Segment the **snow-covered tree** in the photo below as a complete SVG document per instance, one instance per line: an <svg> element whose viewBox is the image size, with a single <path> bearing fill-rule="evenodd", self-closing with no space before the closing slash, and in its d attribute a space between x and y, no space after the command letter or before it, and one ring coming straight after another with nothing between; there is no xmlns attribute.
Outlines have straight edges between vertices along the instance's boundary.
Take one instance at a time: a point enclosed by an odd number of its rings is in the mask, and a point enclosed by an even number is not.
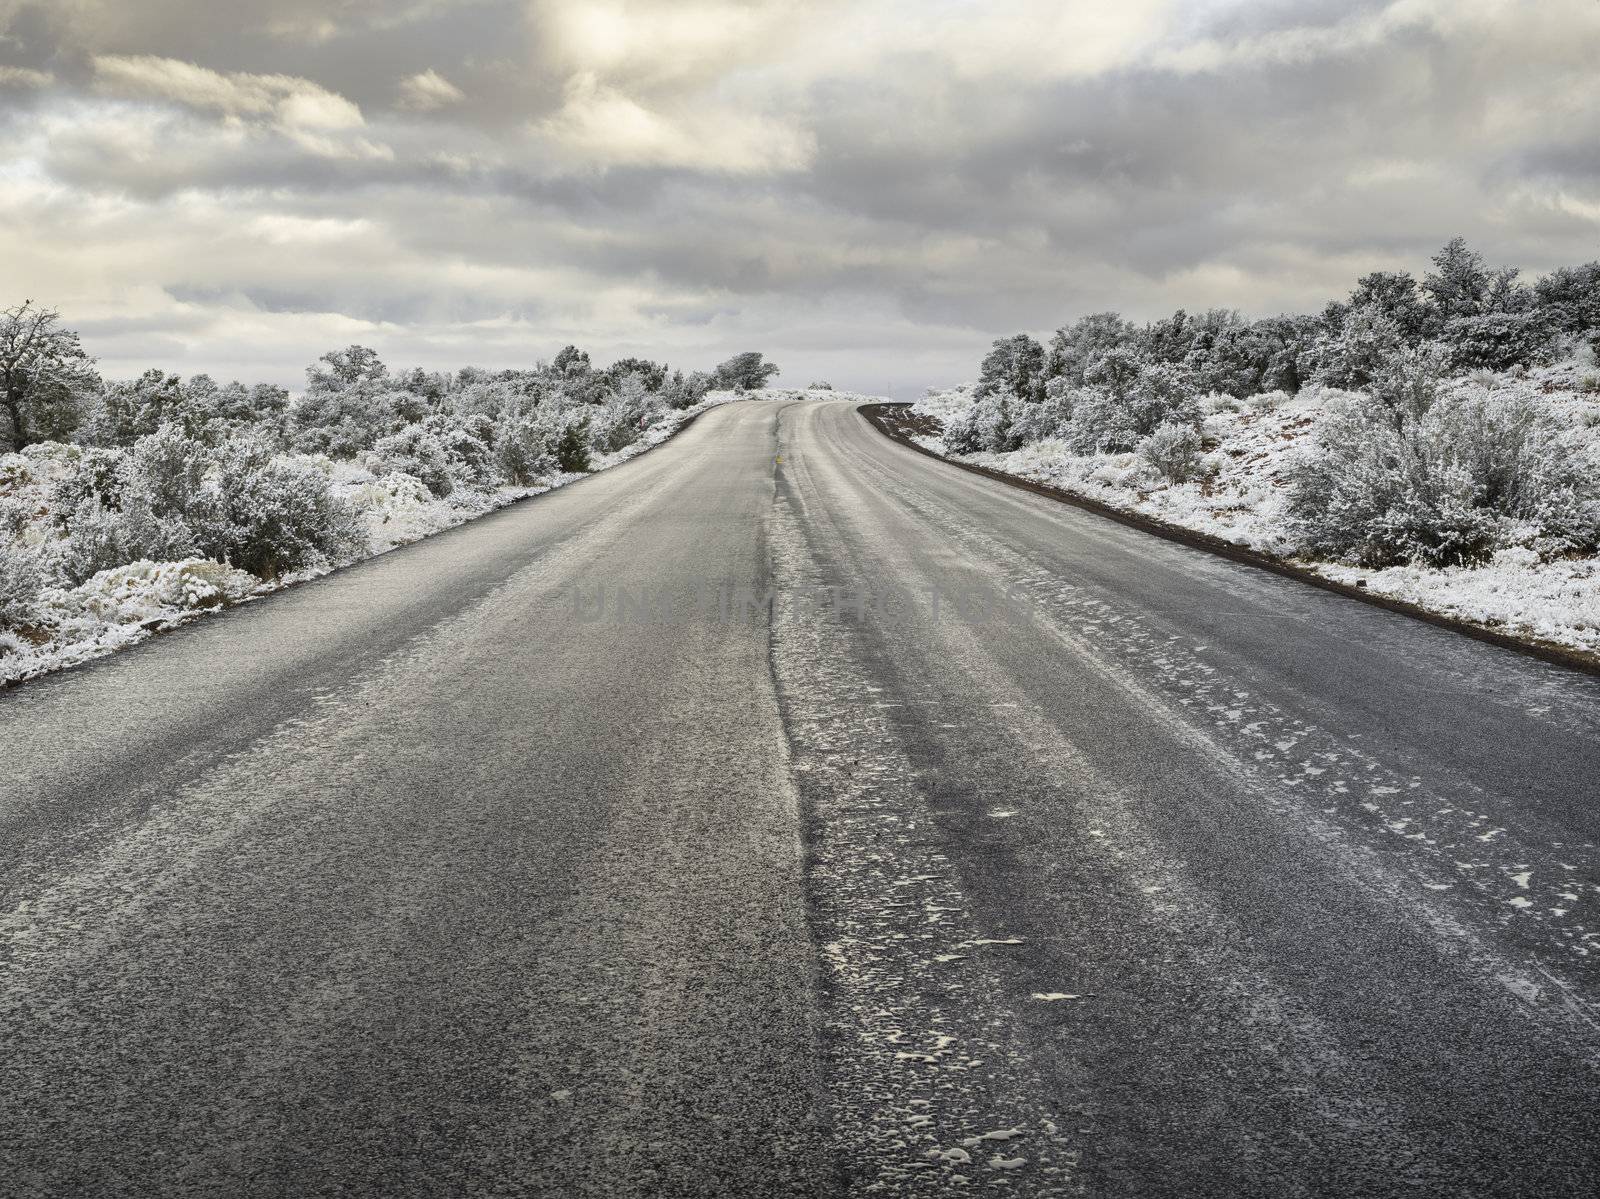
<svg viewBox="0 0 1600 1199"><path fill-rule="evenodd" d="M663 402L647 390L644 377L638 374L626 374L619 382L613 395L594 415L591 427L591 443L602 452L616 452L637 441L649 425L662 414Z"/></svg>
<svg viewBox="0 0 1600 1199"><path fill-rule="evenodd" d="M718 389L733 390L760 390L765 388L770 380L781 372L776 364L765 361L761 352L748 351L740 353L718 365L713 373L713 386Z"/></svg>
<svg viewBox="0 0 1600 1199"><path fill-rule="evenodd" d="M1096 360L1085 373L1086 387L1074 395L1067 441L1078 454L1132 451L1140 440L1165 424L1197 426L1201 415L1195 390L1184 372L1165 363L1150 363L1128 348L1115 348Z"/></svg>
<svg viewBox="0 0 1600 1199"><path fill-rule="evenodd" d="M1219 329L1207 344L1197 344L1182 364L1199 391L1226 394L1242 398L1265 390L1265 379L1273 361L1276 347L1249 325L1235 324Z"/></svg>
<svg viewBox="0 0 1600 1199"><path fill-rule="evenodd" d="M64 440L79 426L89 403L101 386L91 358L83 351L78 335L62 325L59 311L29 302L0 310L0 435L14 451L40 440Z"/></svg>
<svg viewBox="0 0 1600 1199"><path fill-rule="evenodd" d="M662 400L668 408L680 410L689 408L700 402L710 389L712 381L709 375L703 372L694 372L686 377L681 370L674 372L666 381L661 390Z"/></svg>
<svg viewBox="0 0 1600 1199"><path fill-rule="evenodd" d="M1313 353L1316 381L1339 388L1358 389L1366 387L1407 344L1399 327L1380 307L1366 306L1347 311L1339 325L1330 329L1319 338Z"/></svg>
<svg viewBox="0 0 1600 1199"><path fill-rule="evenodd" d="M1458 316L1446 322L1440 333L1440 340L1449 347L1451 365L1462 370L1484 369L1502 371L1518 365L1532 365L1544 358L1551 346L1556 330L1543 310L1535 309L1524 311L1491 311L1471 316Z"/></svg>
<svg viewBox="0 0 1600 1199"><path fill-rule="evenodd" d="M83 441L100 446L130 446L141 437L151 435L165 423L184 423L180 418L185 400L182 378L151 368L135 379L109 382L92 405L80 434Z"/></svg>
<svg viewBox="0 0 1600 1199"><path fill-rule="evenodd" d="M1044 381L1044 349L1037 340L1023 332L1015 335L995 340L981 365L977 396L982 397L1004 395L1016 401L1028 402L1041 398Z"/></svg>
<svg viewBox="0 0 1600 1199"><path fill-rule="evenodd" d="M623 379L630 375L639 376L647 393L656 393L661 391L668 377L668 366L638 357L624 357L612 363L603 373L608 386L615 390L619 387Z"/></svg>
<svg viewBox="0 0 1600 1199"><path fill-rule="evenodd" d="M339 392L362 387L371 389L386 383L389 370L373 349L357 345L352 345L340 350L330 351L307 369L308 392Z"/></svg>
<svg viewBox="0 0 1600 1199"><path fill-rule="evenodd" d="M1427 337L1431 316L1423 300L1423 293L1413 275L1400 271L1375 271L1362 276L1350 296L1344 311L1365 310L1380 313L1393 323L1405 343L1414 344Z"/></svg>
<svg viewBox="0 0 1600 1199"><path fill-rule="evenodd" d="M1520 271L1514 267L1489 268L1481 254L1469 248L1463 237L1451 238L1432 260L1435 269L1424 278L1423 287L1431 301L1431 331L1437 333L1451 319L1476 316L1491 312L1516 312L1531 307L1533 295L1516 281Z"/></svg>
<svg viewBox="0 0 1600 1199"><path fill-rule="evenodd" d="M1580 266L1555 270L1538 281L1534 289L1539 308L1549 323L1560 332L1586 338L1600 334L1600 262L1591 262Z"/></svg>
<svg viewBox="0 0 1600 1199"><path fill-rule="evenodd" d="M1052 335L1045 365L1046 378L1063 378L1070 389L1085 386L1084 374L1093 361L1113 349L1131 346L1139 339L1138 330L1118 313L1107 311L1086 315L1070 325L1061 327Z"/></svg>

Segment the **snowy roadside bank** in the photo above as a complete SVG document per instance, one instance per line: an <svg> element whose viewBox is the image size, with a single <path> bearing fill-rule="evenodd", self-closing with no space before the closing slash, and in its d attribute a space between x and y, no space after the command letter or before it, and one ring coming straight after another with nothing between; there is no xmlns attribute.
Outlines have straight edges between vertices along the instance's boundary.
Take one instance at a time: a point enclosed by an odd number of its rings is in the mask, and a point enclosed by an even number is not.
<svg viewBox="0 0 1600 1199"><path fill-rule="evenodd" d="M1174 528L1216 538L1320 577L1494 633L1579 656L1600 666L1600 559L1592 554L1551 554L1540 550L1540 530L1529 527L1522 543L1506 545L1478 565L1432 567L1414 563L1380 568L1314 557L1298 547L1288 509L1291 471L1312 448L1318 428L1359 397L1333 389L1310 387L1293 398L1278 392L1241 401L1216 394L1207 399L1200 434L1205 457L1192 482L1170 482L1137 453L1077 454L1058 438L1046 438L1007 452L952 453L942 437L946 428L970 418L976 400L971 387L934 392L901 413L897 431L939 456L1033 482ZM1452 385L1464 392L1531 395L1591 450L1600 449L1600 394L1591 381L1594 369L1568 363L1528 371L1458 380Z"/></svg>
<svg viewBox="0 0 1600 1199"><path fill-rule="evenodd" d="M362 551L267 580L217 561L194 557L165 561L140 560L103 570L76 586L47 588L39 598L36 613L23 629L0 632L0 687L109 654L215 610L253 599L390 551L632 459L670 439L706 411L744 398L771 401L829 396L833 393L771 389L757 393L713 392L688 409L670 411L642 431L638 439L619 451L594 455L590 472L551 472L522 486L458 487L441 499L414 475L401 471L376 472L359 460L283 454L284 460L312 467L327 476L330 494L355 508L365 535ZM58 535L52 523L51 498L60 477L74 467L76 447L42 442L24 453L0 456L0 499L28 518L11 537L11 543L38 549Z"/></svg>

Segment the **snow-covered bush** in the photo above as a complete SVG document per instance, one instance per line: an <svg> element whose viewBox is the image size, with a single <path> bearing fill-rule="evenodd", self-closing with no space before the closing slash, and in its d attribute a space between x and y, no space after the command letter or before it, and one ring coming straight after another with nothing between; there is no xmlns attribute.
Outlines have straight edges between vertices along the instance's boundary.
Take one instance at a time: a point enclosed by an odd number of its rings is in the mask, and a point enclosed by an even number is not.
<svg viewBox="0 0 1600 1199"><path fill-rule="evenodd" d="M663 403L669 408L679 410L690 408L704 399L712 384L711 376L703 372L694 372L686 376L679 370L664 382L660 393Z"/></svg>
<svg viewBox="0 0 1600 1199"><path fill-rule="evenodd" d="M16 488L32 481L35 476L33 462L26 453L11 452L0 455L0 491Z"/></svg>
<svg viewBox="0 0 1600 1199"><path fill-rule="evenodd" d="M1057 376L1046 385L1044 398L1038 402L1016 405L1012 428L1013 437L1022 445L1065 436L1071 419L1075 397L1074 390L1068 387L1065 379Z"/></svg>
<svg viewBox="0 0 1600 1199"><path fill-rule="evenodd" d="M952 420L945 428L944 441L950 451L956 453L993 452L1004 453L1020 448L1023 442L1015 427L1016 415L1025 405L1002 389L977 397L965 416Z"/></svg>
<svg viewBox="0 0 1600 1199"><path fill-rule="evenodd" d="M1449 348L1449 359L1452 366L1463 370L1482 369L1500 372L1516 365L1529 365L1542 361L1552 345L1554 330L1543 314L1537 311L1499 312L1453 318L1444 324L1440 338Z"/></svg>
<svg viewBox="0 0 1600 1199"><path fill-rule="evenodd" d="M47 583L50 574L39 551L22 544L12 536L0 531L0 630L16 628L30 623L37 615L40 595Z"/></svg>
<svg viewBox="0 0 1600 1199"><path fill-rule="evenodd" d="M103 625L133 624L156 620L179 618L192 611L242 600L260 586L257 579L245 572L211 559L188 559L168 562L136 561L102 571L70 591L51 597L55 621L70 623L85 621Z"/></svg>
<svg viewBox="0 0 1600 1199"><path fill-rule="evenodd" d="M164 425L157 432L141 438L135 444L126 463L126 485L122 500L123 507L143 506L160 516L185 516L196 502L211 464L211 452L205 444L173 425Z"/></svg>
<svg viewBox="0 0 1600 1199"><path fill-rule="evenodd" d="M494 424L486 418L474 418L462 421L453 421L441 416L428 418L437 424L440 438L448 458L452 474L458 485L483 488L498 486L504 480L497 465L493 447Z"/></svg>
<svg viewBox="0 0 1600 1199"><path fill-rule="evenodd" d="M521 397L515 387L503 380L477 380L466 384L452 396L449 409L459 416L486 416L495 421L500 420L507 411L520 405Z"/></svg>
<svg viewBox="0 0 1600 1199"><path fill-rule="evenodd" d="M355 508L333 494L328 476L313 464L274 456L267 444L238 438L221 448L201 519L198 546L203 556L228 563L259 578L271 579L312 566L355 558L365 550L366 535Z"/></svg>
<svg viewBox="0 0 1600 1199"><path fill-rule="evenodd" d="M555 431L551 423L537 412L530 414L512 412L500 425L497 433L495 456L497 469L511 484L525 486L556 470Z"/></svg>
<svg viewBox="0 0 1600 1199"><path fill-rule="evenodd" d="M72 511L67 527L67 535L60 549L60 565L63 573L70 582L80 583L100 572L129 561L139 556L121 510L103 503L99 499L91 497Z"/></svg>
<svg viewBox="0 0 1600 1199"><path fill-rule="evenodd" d="M468 422L484 431L480 434L449 418L437 415L404 426L400 431L379 440L365 459L370 470L379 475L401 472L422 480L434 495L443 498L463 486L479 486L497 483L500 477L494 453L486 439L492 436L492 424L487 417L473 417Z"/></svg>
<svg viewBox="0 0 1600 1199"><path fill-rule="evenodd" d="M91 499L106 507L119 507L128 480L129 456L125 450L94 447L87 447L64 460L50 487L50 505L58 524L64 527L71 526L74 512Z"/></svg>
<svg viewBox="0 0 1600 1199"><path fill-rule="evenodd" d="M437 431L422 424L413 424L378 440L365 458L368 468L376 475L405 473L421 481L434 496L442 498L451 494L456 485L450 454Z"/></svg>
<svg viewBox="0 0 1600 1199"><path fill-rule="evenodd" d="M554 415L555 432L553 452L558 470L570 473L582 473L592 469L590 445L589 417L577 410Z"/></svg>
<svg viewBox="0 0 1600 1199"><path fill-rule="evenodd" d="M1166 423L1158 427L1138 444L1137 453L1140 462L1158 477L1170 483L1179 484L1191 481L1200 474L1204 458L1202 440L1199 431L1191 425L1178 423Z"/></svg>
<svg viewBox="0 0 1600 1199"><path fill-rule="evenodd" d="M636 374L628 374L621 379L616 392L596 413L591 424L591 442L602 453L616 452L638 441L647 427L662 414L662 405L659 399L645 390L643 378Z"/></svg>
<svg viewBox="0 0 1600 1199"><path fill-rule="evenodd" d="M110 450L92 450L81 455L52 486L52 504L56 522L67 534L59 552L62 571L72 582L82 582L102 570L137 559L160 561L188 557L197 551L197 527L204 517L205 477L212 464L211 450L175 425L164 425L156 432L140 438L126 455Z"/></svg>
<svg viewBox="0 0 1600 1199"><path fill-rule="evenodd" d="M1045 379L1045 352L1040 343L1025 333L994 340L991 350L982 362L977 393L979 397L1004 396L1016 401L1027 402L1041 397Z"/></svg>
<svg viewBox="0 0 1600 1199"><path fill-rule="evenodd" d="M1334 411L1319 429L1312 452L1293 471L1288 512L1303 552L1372 567L1415 562L1433 566L1470 565L1517 541L1531 542L1543 553L1593 547L1600 536L1600 489L1593 460L1525 396L1479 395L1442 397L1422 411L1405 412L1377 397Z"/></svg>
<svg viewBox="0 0 1600 1199"><path fill-rule="evenodd" d="M1183 372L1169 365L1145 361L1127 349L1115 349L1098 360L1084 373L1088 386L1074 395L1066 441L1078 454L1132 451L1139 441L1164 424L1198 425L1200 416L1199 400Z"/></svg>
<svg viewBox="0 0 1600 1199"><path fill-rule="evenodd" d="M1344 314L1342 322L1319 338L1310 357L1315 363L1314 378L1316 382L1344 389L1365 388L1407 344L1400 326L1379 306L1371 304L1353 309Z"/></svg>
<svg viewBox="0 0 1600 1199"><path fill-rule="evenodd" d="M291 446L300 452L325 454L331 457L353 457L370 448L402 424L389 394L361 388L339 391L308 392L291 412Z"/></svg>

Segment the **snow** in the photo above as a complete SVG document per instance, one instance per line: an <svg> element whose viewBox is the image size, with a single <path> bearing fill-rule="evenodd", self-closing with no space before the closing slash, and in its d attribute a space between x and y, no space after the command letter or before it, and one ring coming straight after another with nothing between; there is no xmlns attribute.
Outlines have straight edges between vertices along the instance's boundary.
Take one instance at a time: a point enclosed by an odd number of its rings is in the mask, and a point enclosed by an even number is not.
<svg viewBox="0 0 1600 1199"><path fill-rule="evenodd" d="M1203 433L1214 475L1202 482L1169 485L1141 467L1134 453L1078 456L1057 440L1042 441L1008 453L950 454L938 436L918 436L916 441L937 453L1044 483L1116 508L1138 513L1285 559L1336 581L1498 631L1592 654L1600 654L1600 559L1592 555L1542 561L1531 548L1504 548L1480 566L1439 568L1411 565L1377 569L1297 557L1285 518L1288 472L1331 405L1357 398L1335 389L1309 387L1293 398L1278 392L1241 401L1219 395L1208 398ZM1527 371L1465 376L1450 382L1454 389L1520 390L1535 394L1547 411L1581 438L1600 449L1600 376L1584 362L1571 361ZM913 406L912 413L948 423L965 415L973 404L972 387L933 392Z"/></svg>
<svg viewBox="0 0 1600 1199"><path fill-rule="evenodd" d="M0 633L0 682L27 677L93 658L142 640L153 631L173 627L200 612L244 600L261 588L261 581L247 573L207 559L190 559L174 562L140 561L101 572L76 587L50 589L44 594L39 625L50 630L49 638L37 644L17 634Z"/></svg>

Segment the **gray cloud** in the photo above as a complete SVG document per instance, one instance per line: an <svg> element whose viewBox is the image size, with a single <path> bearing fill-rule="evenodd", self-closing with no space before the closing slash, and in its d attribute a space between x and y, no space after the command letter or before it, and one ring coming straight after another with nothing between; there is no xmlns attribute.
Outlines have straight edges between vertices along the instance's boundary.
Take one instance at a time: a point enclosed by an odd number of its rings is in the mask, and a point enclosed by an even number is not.
<svg viewBox="0 0 1600 1199"><path fill-rule="evenodd" d="M1535 271L1600 255L1600 96L1590 78L1600 43L1600 6L1589 0L1312 0L1245 0L760 2L678 0L0 0L0 212L16 235L8 263L13 288L66 308L112 372L152 365L295 382L302 364L336 343L368 341L397 362L517 364L578 340L600 357L641 352L694 366L758 345L787 365L786 378L908 390L968 376L990 337L1110 306L1144 318L1178 307L1313 308L1377 265L1418 268L1445 237L1462 232L1494 258Z"/></svg>

